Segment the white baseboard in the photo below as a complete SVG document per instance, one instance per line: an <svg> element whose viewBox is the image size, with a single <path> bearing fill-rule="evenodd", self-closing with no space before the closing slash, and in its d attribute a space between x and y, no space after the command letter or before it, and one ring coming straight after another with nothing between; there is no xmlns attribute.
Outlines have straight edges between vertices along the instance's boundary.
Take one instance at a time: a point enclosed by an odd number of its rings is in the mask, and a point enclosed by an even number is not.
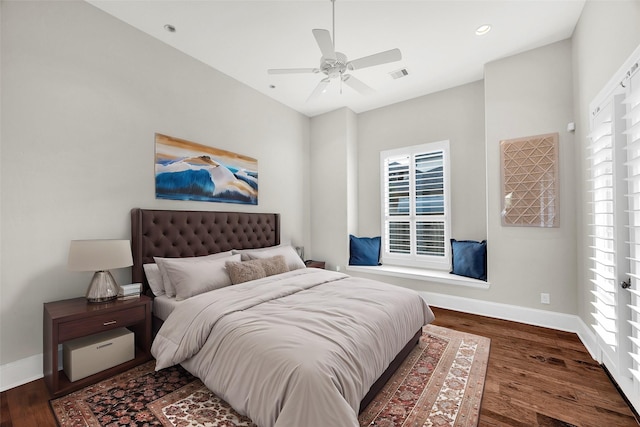
<svg viewBox="0 0 640 427"><path fill-rule="evenodd" d="M438 307L500 319L513 321L565 331L577 333L584 330L579 326L580 320L579 316L500 303L499 303L449 295L426 292L420 292L429 304Z"/></svg>
<svg viewBox="0 0 640 427"><path fill-rule="evenodd" d="M27 383L43 377L43 354L38 354L3 365L0 365L0 391L4 391Z"/></svg>
<svg viewBox="0 0 640 427"><path fill-rule="evenodd" d="M570 332L576 333L594 359L595 351L595 335L591 330L578 316L487 301L427 292L420 292L429 304L438 307L479 315L513 321ZM43 377L43 362L42 353L0 366L0 392Z"/></svg>
<svg viewBox="0 0 640 427"><path fill-rule="evenodd" d="M596 347L597 349L595 332L580 318L578 316L578 329L579 330L575 331L581 341L589 352L591 356L594 360L599 360L596 356Z"/></svg>
<svg viewBox="0 0 640 427"><path fill-rule="evenodd" d="M38 379L43 378L44 374L43 361L43 354L37 354L23 359L0 366L0 392L19 386ZM63 370L63 361L62 357L63 351L61 344L58 349L58 370Z"/></svg>

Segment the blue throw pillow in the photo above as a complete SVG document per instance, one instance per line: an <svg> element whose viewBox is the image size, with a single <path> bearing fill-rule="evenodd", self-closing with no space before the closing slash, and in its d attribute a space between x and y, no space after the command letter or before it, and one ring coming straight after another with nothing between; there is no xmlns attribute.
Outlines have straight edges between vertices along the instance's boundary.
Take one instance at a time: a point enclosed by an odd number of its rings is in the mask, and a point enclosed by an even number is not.
<svg viewBox="0 0 640 427"><path fill-rule="evenodd" d="M350 252L349 265L372 266L379 265L381 239L379 236L370 238L362 237L357 237L350 234Z"/></svg>
<svg viewBox="0 0 640 427"><path fill-rule="evenodd" d="M486 239L480 242L474 241L458 241L451 238L452 256L452 269L451 273L458 275L469 277L485 281L487 281L487 264Z"/></svg>

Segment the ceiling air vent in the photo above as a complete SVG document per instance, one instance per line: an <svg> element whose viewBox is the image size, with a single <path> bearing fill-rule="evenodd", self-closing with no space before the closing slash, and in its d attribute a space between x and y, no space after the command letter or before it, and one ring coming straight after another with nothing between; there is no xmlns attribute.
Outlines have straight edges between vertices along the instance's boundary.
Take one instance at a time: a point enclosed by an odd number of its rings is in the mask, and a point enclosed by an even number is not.
<svg viewBox="0 0 640 427"><path fill-rule="evenodd" d="M407 69L403 68L389 73L393 79L398 79L404 77L408 75L408 73Z"/></svg>

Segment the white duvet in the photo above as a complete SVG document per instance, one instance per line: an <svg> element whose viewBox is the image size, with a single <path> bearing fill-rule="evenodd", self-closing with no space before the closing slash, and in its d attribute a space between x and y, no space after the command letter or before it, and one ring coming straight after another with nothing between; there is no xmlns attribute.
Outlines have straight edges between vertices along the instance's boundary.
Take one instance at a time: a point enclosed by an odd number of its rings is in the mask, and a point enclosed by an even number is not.
<svg viewBox="0 0 640 427"><path fill-rule="evenodd" d="M357 416L360 402L373 384L412 336L423 326L434 319L432 311L417 292L384 283L319 269L302 269L208 292L184 301L167 319L153 342L152 353L157 361L156 370L180 363L190 372L201 379L208 388L260 427L347 427L358 426Z"/></svg>

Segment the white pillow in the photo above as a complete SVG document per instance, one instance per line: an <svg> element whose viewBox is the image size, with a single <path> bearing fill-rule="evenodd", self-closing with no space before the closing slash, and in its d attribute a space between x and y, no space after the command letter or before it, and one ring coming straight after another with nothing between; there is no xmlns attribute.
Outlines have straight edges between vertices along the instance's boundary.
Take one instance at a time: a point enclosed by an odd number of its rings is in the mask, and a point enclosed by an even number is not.
<svg viewBox="0 0 640 427"><path fill-rule="evenodd" d="M241 253L243 261L254 259L261 259L270 258L279 255L284 256L287 266L290 270L294 270L306 267L304 263L294 248L288 245L284 246L281 245L270 248L264 248L252 250L233 251L236 253Z"/></svg>
<svg viewBox="0 0 640 427"><path fill-rule="evenodd" d="M205 256L191 257L179 258L166 258L154 257L154 259L159 268L162 278L163 285L165 292L168 297L176 297L176 292L174 284L171 281L166 271L164 264L164 260L170 260L174 261L178 260L182 262L198 262L204 259L217 259L226 258L232 255L232 251L228 251L224 252L218 253Z"/></svg>
<svg viewBox="0 0 640 427"><path fill-rule="evenodd" d="M165 290L163 281L161 273L157 264L151 263L145 264L143 266L147 280L152 291L155 296L157 296L165 294Z"/></svg>
<svg viewBox="0 0 640 427"><path fill-rule="evenodd" d="M228 286L232 284L231 280L225 268L225 263L231 261L240 261L240 255L234 255L222 258L214 259L207 257L201 257L197 261L185 262L181 259L164 259L162 262L171 282L175 288L176 296L175 294L176 301L181 301L193 296L206 292Z"/></svg>

